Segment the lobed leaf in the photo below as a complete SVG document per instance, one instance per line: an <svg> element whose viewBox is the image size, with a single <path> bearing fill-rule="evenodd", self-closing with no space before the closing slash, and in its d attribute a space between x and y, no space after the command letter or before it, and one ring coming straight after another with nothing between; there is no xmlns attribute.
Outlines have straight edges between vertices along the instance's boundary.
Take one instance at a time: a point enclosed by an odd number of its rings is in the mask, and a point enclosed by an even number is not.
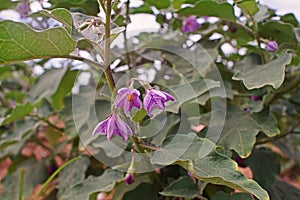
<svg viewBox="0 0 300 200"><path fill-rule="evenodd" d="M68 55L75 49L76 43L70 36L68 32L64 28L58 27L54 28L43 31L36 31L32 29L28 26L22 23L4 20L0 22L0 65L5 64L21 61L43 58L63 57Z"/></svg>

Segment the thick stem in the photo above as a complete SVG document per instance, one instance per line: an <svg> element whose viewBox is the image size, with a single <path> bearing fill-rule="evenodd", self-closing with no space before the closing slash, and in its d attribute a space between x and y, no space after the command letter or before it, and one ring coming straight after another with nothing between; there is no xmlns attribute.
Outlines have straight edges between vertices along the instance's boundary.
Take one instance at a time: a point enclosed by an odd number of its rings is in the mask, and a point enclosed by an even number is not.
<svg viewBox="0 0 300 200"><path fill-rule="evenodd" d="M115 84L110 67L110 29L112 4L112 0L107 0L106 5L106 14L105 31L104 50L104 66L105 68L104 73L111 92L113 94L115 88Z"/></svg>
<svg viewBox="0 0 300 200"><path fill-rule="evenodd" d="M126 5L126 12L125 19L126 17L125 31L123 33L124 42L125 54L127 63L130 69L131 65L130 55L128 51L127 35L127 26L129 22L129 10L130 0L127 0Z"/></svg>

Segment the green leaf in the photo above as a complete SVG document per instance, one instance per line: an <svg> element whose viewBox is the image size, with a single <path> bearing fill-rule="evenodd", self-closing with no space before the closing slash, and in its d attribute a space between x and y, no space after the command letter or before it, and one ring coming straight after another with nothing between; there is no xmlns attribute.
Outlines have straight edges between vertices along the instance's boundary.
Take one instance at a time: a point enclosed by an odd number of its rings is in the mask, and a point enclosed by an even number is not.
<svg viewBox="0 0 300 200"><path fill-rule="evenodd" d="M141 183L136 189L129 192L125 194L123 200L142 200L140 199L147 200L157 200L159 199L157 193L158 195L158 192L156 186L146 183Z"/></svg>
<svg viewBox="0 0 300 200"><path fill-rule="evenodd" d="M136 189L141 183L150 183L151 181L148 175L145 175L141 176L136 176L134 181L133 183L129 185L125 183L125 181L122 182L116 185L115 190L115 194L114 192L113 199L111 200L123 200L125 194L131 191Z"/></svg>
<svg viewBox="0 0 300 200"><path fill-rule="evenodd" d="M64 107L64 104L63 99L64 99L66 95L70 93L74 85L74 83L76 80L78 73L78 71L76 70L67 70L63 77L62 78L55 92L51 97L52 104L55 109L60 110Z"/></svg>
<svg viewBox="0 0 300 200"><path fill-rule="evenodd" d="M289 13L281 17L281 21L283 21L283 22L292 24L294 27L298 27L299 25L299 23L297 19L293 13Z"/></svg>
<svg viewBox="0 0 300 200"><path fill-rule="evenodd" d="M72 39L64 28L58 27L50 29L43 31L36 31L32 29L26 25L22 23L5 20L0 22L0 65L10 63L27 60L41 58L62 57L70 54L74 49L77 43Z"/></svg>
<svg viewBox="0 0 300 200"><path fill-rule="evenodd" d="M172 0L172 4L174 9L179 9L183 3L183 0Z"/></svg>
<svg viewBox="0 0 300 200"><path fill-rule="evenodd" d="M160 1L154 0L144 0L145 4L150 4L148 5L154 6L158 9L165 9L169 7L170 5L170 0L158 0Z"/></svg>
<svg viewBox="0 0 300 200"><path fill-rule="evenodd" d="M140 7L134 8L129 9L131 10L130 13L133 14L143 13L146 14L152 14L153 12L150 6L145 4L142 4Z"/></svg>
<svg viewBox="0 0 300 200"><path fill-rule="evenodd" d="M214 143L206 139L197 137L194 133L189 133L184 135L180 134L178 138L177 134L174 138L167 138L166 145L155 152L151 160L153 164L161 164L165 165L174 164L178 164L193 174L196 178L213 184L224 185L245 192L255 195L258 199L265 200L269 199L267 192L260 187L255 181L248 179L238 170L238 166L233 160L217 151Z"/></svg>
<svg viewBox="0 0 300 200"><path fill-rule="evenodd" d="M189 100L193 99L210 90L210 89L220 87L220 83L216 81L209 79L205 79L207 80L201 80L189 83L176 85L168 87L168 89L176 99L177 100L173 103L168 104L166 110L171 112L178 113L180 106L181 105Z"/></svg>
<svg viewBox="0 0 300 200"><path fill-rule="evenodd" d="M298 200L300 195L300 190L297 188L284 181L279 179L280 178L276 178L274 183L268 189L270 196L272 200L281 200L285 199L290 200Z"/></svg>
<svg viewBox="0 0 300 200"><path fill-rule="evenodd" d="M239 193L229 194L222 191L217 192L213 197L212 200L252 200L252 197L248 194L243 193Z"/></svg>
<svg viewBox="0 0 300 200"><path fill-rule="evenodd" d="M194 5L196 6L190 7L186 7L181 9L177 11L178 14L183 15L187 15L206 16L214 16L223 19L231 21L235 21L237 19L236 18L234 14L234 10L232 6L228 3L218 3L214 1L208 0L202 0L204 1L199 1L199 2Z"/></svg>
<svg viewBox="0 0 300 200"><path fill-rule="evenodd" d="M275 89L279 88L282 84L284 80L285 74L285 66L291 62L292 57L293 56L286 51L281 55L281 56L274 60L273 60L266 64L262 65L256 65L252 66L245 63L242 65L241 69L234 74L233 79L236 80L242 80L247 89L252 90L250 89L261 88L267 85L271 85Z"/></svg>
<svg viewBox="0 0 300 200"><path fill-rule="evenodd" d="M58 89L63 78L67 72L68 68L62 68L60 69L54 69L47 71L43 72L45 73L39 77L37 81L34 85L30 90L28 95L29 101L33 104L34 104L40 101L41 99L46 98L50 98Z"/></svg>
<svg viewBox="0 0 300 200"><path fill-rule="evenodd" d="M30 114L34 107L29 103L27 103L23 105L18 105L12 110L11 114L10 114L7 116L5 118L2 122L1 125L4 125L17 120L21 119L29 114Z"/></svg>
<svg viewBox="0 0 300 200"><path fill-rule="evenodd" d="M241 8L244 13L248 15L252 15L251 16L258 12L259 9L258 8L257 4L255 0L236 0L236 3L239 8Z"/></svg>
<svg viewBox="0 0 300 200"><path fill-rule="evenodd" d="M200 196L199 192L197 189L197 188L190 177L186 176L185 176L178 179L173 182L163 190L163 191L159 193L164 196L170 196L187 198L192 199L198 197L196 196Z"/></svg>
<svg viewBox="0 0 300 200"><path fill-rule="evenodd" d="M165 165L169 165L177 161L185 152L190 147L196 137L195 134L189 134L177 134L173 137L169 137L170 141L164 146L156 151L153 155L151 159L152 164Z"/></svg>
<svg viewBox="0 0 300 200"><path fill-rule="evenodd" d="M205 114L200 118L200 122L204 124L210 128L210 126L215 127L221 122L209 122L211 115L222 116L225 114L222 112L226 112L226 119L225 123L223 127L218 127L223 131L219 137L218 144L223 147L224 147L225 151L233 150L237 152L242 158L248 157L251 153L254 144L256 140L256 136L260 131L264 133L270 137L274 136L280 133L279 129L276 126L276 121L274 117L266 109L259 113L249 113L242 110L236 108L230 107L226 110L216 110L211 113Z"/></svg>
<svg viewBox="0 0 300 200"><path fill-rule="evenodd" d="M60 173L58 180L57 189L58 187L58 192L57 196L58 198L59 199L64 196L65 193L68 193L68 189L69 190L77 184L84 180L85 178L85 172L90 164L90 161L88 157L84 156L82 156L77 160L72 163L72 165L69 165L63 169Z"/></svg>
<svg viewBox="0 0 300 200"><path fill-rule="evenodd" d="M73 22L71 13L67 10L63 8L59 8L51 11L43 10L36 13L34 13L29 16L34 17L44 16L52 18L62 23L65 27L69 34L71 34L72 30L72 26Z"/></svg>
<svg viewBox="0 0 300 200"><path fill-rule="evenodd" d="M97 0L49 0L49 4L50 2L52 6L51 9L58 8L64 8L73 12L77 12L86 13L84 14L95 16L100 12L99 7Z"/></svg>
<svg viewBox="0 0 300 200"><path fill-rule="evenodd" d="M294 50L297 46L298 42L295 35L294 28L291 24L282 22L280 21L269 21L271 22L263 23L259 23L258 26L258 32L259 36L268 39L277 41L277 42L281 48L294 48Z"/></svg>
<svg viewBox="0 0 300 200"><path fill-rule="evenodd" d="M0 6L0 10L9 9L11 9L16 8L16 7L18 3L19 2L8 0L2 0Z"/></svg>
<svg viewBox="0 0 300 200"><path fill-rule="evenodd" d="M9 175L3 180L2 184L4 187L3 193L1 195L1 199L18 199L19 188L19 184L18 184L20 180L19 170L22 168L24 171L23 192L23 199L29 199L30 196L32 191L37 185L41 183L46 179L47 175L47 174L44 163L43 162L39 162L34 159L29 159L31 160L27 160L20 164L17 169L13 174Z"/></svg>
<svg viewBox="0 0 300 200"><path fill-rule="evenodd" d="M71 199L74 200L78 200L89 199L89 197L92 193L99 192L107 192L111 191L114 187L117 181L121 180L123 177L123 173L115 170L107 169L101 176L97 177L93 176L90 176L86 179L73 186L60 197L60 200L67 200Z"/></svg>
<svg viewBox="0 0 300 200"><path fill-rule="evenodd" d="M271 185L274 181L276 176L280 173L280 164L276 154L269 150L267 149L261 148L259 149L254 149L250 157L248 157L245 161L246 165L250 167L252 171L253 175L253 179L259 183L262 187L266 188Z"/></svg>

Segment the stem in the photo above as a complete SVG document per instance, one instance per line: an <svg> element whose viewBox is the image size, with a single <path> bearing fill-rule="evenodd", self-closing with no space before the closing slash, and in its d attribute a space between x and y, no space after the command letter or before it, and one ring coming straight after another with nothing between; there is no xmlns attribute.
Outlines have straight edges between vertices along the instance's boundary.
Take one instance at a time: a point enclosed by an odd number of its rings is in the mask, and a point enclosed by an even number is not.
<svg viewBox="0 0 300 200"><path fill-rule="evenodd" d="M267 106L273 103L276 99L281 97L288 92L289 92L300 84L300 75L299 77L295 77L291 82L291 84L287 87L282 89L274 94L265 104Z"/></svg>
<svg viewBox="0 0 300 200"><path fill-rule="evenodd" d="M131 65L130 55L128 51L127 35L127 26L129 22L129 10L130 0L127 0L126 5L126 12L125 16L126 20L125 25L125 31L123 33L124 42L125 54L127 63L130 69Z"/></svg>
<svg viewBox="0 0 300 200"><path fill-rule="evenodd" d="M20 170L20 174L19 189L18 196L18 200L22 200L23 190L24 176L24 170L22 167Z"/></svg>
<svg viewBox="0 0 300 200"><path fill-rule="evenodd" d="M104 50L104 65L105 69L104 73L108 84L111 92L113 94L115 86L115 84L110 67L110 29L112 4L112 0L107 0L106 4L106 14L105 31Z"/></svg>
<svg viewBox="0 0 300 200"><path fill-rule="evenodd" d="M35 200L37 200L40 195L41 195L44 190L48 185L56 176L59 173L67 166L73 162L80 158L81 157L76 157L72 159L65 163L56 170L47 180L42 186L36 195L34 199Z"/></svg>
<svg viewBox="0 0 300 200"><path fill-rule="evenodd" d="M103 0L98 0L98 4L101 6L105 13L106 13L106 10Z"/></svg>
<svg viewBox="0 0 300 200"><path fill-rule="evenodd" d="M266 59L264 55L263 50L261 48L261 43L260 38L258 34L258 31L257 24L254 19L250 14L249 17L253 25L254 36L257 42L258 47L260 55L262 62L262 64L265 64L266 63Z"/></svg>
<svg viewBox="0 0 300 200"><path fill-rule="evenodd" d="M62 56L50 57L53 58L65 58L75 60L81 61L87 64L88 64L95 69L98 70L100 69L104 71L105 69L105 67L97 62L94 61L89 59L78 56L72 55L64 55L66 56Z"/></svg>

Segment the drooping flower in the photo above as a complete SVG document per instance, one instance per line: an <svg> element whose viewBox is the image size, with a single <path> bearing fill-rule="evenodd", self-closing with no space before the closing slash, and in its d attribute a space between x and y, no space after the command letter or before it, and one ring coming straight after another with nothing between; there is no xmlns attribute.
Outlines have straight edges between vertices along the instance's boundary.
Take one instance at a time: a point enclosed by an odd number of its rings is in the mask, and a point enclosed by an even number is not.
<svg viewBox="0 0 300 200"><path fill-rule="evenodd" d="M175 99L174 97L167 93L163 91L161 91L154 89L151 88L146 90L146 95L145 95L143 103L144 103L144 107L148 115L150 116L153 109L156 108L163 110L165 110L165 103L168 101L174 101Z"/></svg>
<svg viewBox="0 0 300 200"><path fill-rule="evenodd" d="M116 99L116 107L121 107L123 108L125 113L129 112L133 107L135 107L139 109L141 109L142 105L141 101L139 98L140 93L138 90L134 89L124 88L122 88L118 90L118 95Z"/></svg>
<svg viewBox="0 0 300 200"><path fill-rule="evenodd" d="M272 52L273 52L277 51L278 47L278 43L275 41L269 41L266 43L266 47L267 51Z"/></svg>
<svg viewBox="0 0 300 200"><path fill-rule="evenodd" d="M134 177L132 173L127 173L125 177L125 183L129 185L133 183L134 181Z"/></svg>
<svg viewBox="0 0 300 200"><path fill-rule="evenodd" d="M200 26L200 24L198 23L196 18L194 17L190 17L186 19L183 22L182 31L186 33L189 32L195 32Z"/></svg>
<svg viewBox="0 0 300 200"><path fill-rule="evenodd" d="M128 124L124 122L118 114L112 113L108 118L98 124L95 128L93 132L93 134L94 136L98 134L105 134L107 138L107 139L111 139L113 136L117 135L121 136L124 141L127 141L128 137L128 135L132 135L132 131Z"/></svg>

